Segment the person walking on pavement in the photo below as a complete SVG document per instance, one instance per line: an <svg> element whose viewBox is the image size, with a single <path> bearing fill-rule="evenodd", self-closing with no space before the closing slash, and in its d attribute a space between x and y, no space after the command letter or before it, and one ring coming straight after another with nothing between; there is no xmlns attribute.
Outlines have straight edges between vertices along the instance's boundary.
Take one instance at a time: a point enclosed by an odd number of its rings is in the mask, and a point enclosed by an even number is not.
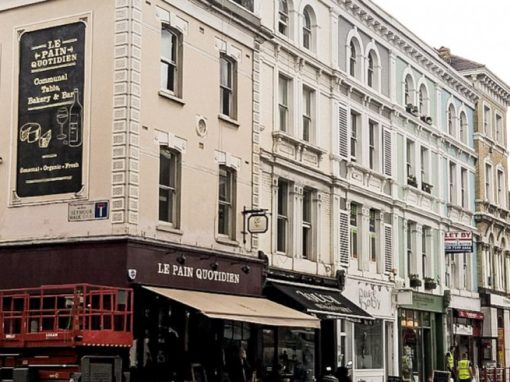
<svg viewBox="0 0 510 382"><path fill-rule="evenodd" d="M462 382L471 382L472 379L474 375L471 363L468 359L468 357L467 353L463 353L462 358L462 359L458 361L457 370L457 376L459 381Z"/></svg>
<svg viewBox="0 0 510 382"><path fill-rule="evenodd" d="M448 372L449 370L452 381L456 381L456 373L455 362L454 353L455 347L451 346L449 351L446 354L446 362L447 370Z"/></svg>

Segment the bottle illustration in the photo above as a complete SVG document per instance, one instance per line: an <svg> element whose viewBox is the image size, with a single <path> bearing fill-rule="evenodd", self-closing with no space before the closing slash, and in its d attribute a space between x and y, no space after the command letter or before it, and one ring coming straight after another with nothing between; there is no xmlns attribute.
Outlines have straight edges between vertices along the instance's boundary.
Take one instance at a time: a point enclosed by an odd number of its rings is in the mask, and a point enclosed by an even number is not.
<svg viewBox="0 0 510 382"><path fill-rule="evenodd" d="M79 147L82 143L82 110L83 108L79 100L79 89L74 88L73 93L73 102L69 108L68 132L67 137L68 145L71 147Z"/></svg>

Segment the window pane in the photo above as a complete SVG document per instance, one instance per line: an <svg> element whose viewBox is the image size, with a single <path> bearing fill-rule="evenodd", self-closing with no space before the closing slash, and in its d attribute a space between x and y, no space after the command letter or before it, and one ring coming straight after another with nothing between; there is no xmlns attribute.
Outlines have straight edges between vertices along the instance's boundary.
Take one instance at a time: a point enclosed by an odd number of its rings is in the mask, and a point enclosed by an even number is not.
<svg viewBox="0 0 510 382"><path fill-rule="evenodd" d="M382 320L375 320L374 325L369 325L355 324L355 334L356 354L356 363L355 367L359 369L379 369L383 368L383 359L384 349L382 327Z"/></svg>
<svg viewBox="0 0 510 382"><path fill-rule="evenodd" d="M177 196L176 192L177 184L177 159L176 155L166 148L162 148L160 152L159 189L159 220L176 223L176 210Z"/></svg>
<svg viewBox="0 0 510 382"><path fill-rule="evenodd" d="M287 221L286 219L282 217L278 217L277 226L277 251L282 252L286 252L286 241Z"/></svg>

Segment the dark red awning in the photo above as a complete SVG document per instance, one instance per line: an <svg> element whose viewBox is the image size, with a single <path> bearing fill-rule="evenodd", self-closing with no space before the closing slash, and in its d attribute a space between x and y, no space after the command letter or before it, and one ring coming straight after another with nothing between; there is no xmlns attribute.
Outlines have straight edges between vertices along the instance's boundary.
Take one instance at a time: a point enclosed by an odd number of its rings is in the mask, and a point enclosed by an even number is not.
<svg viewBox="0 0 510 382"><path fill-rule="evenodd" d="M484 318L484 314L480 312L474 311L465 310L455 309L456 313L457 313L457 317L464 318L472 319L477 320L483 320Z"/></svg>

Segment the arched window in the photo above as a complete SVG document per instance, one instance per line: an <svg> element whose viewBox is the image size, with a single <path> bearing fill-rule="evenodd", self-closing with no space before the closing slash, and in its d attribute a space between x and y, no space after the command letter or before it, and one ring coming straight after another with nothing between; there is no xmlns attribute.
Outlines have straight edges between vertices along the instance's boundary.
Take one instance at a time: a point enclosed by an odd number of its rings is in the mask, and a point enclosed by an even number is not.
<svg viewBox="0 0 510 382"><path fill-rule="evenodd" d="M380 65L380 61L376 46L373 42L370 42L366 49L366 82L369 87L375 90L380 90L380 73L381 69Z"/></svg>
<svg viewBox="0 0 510 382"><path fill-rule="evenodd" d="M468 129L467 122L467 117L465 113L465 112L462 111L460 114L459 121L459 126L460 138L461 142L466 143L467 143L467 127Z"/></svg>
<svg viewBox="0 0 510 382"><path fill-rule="evenodd" d="M456 128L455 123L456 117L455 108L453 104L450 104L448 108L447 118L448 128L448 132L451 136L455 137L456 135Z"/></svg>
<svg viewBox="0 0 510 382"><path fill-rule="evenodd" d="M278 32L284 35L287 36L289 35L288 24L289 18L288 5L286 0L279 0L278 23Z"/></svg>
<svg viewBox="0 0 510 382"><path fill-rule="evenodd" d="M404 103L406 107L408 106L412 106L415 104L414 95L414 81L411 75L407 74L405 78L404 85Z"/></svg>
<svg viewBox="0 0 510 382"><path fill-rule="evenodd" d="M374 85L374 56L373 52L370 52L368 56L368 60L367 77L367 83L369 87L373 87Z"/></svg>
<svg viewBox="0 0 510 382"><path fill-rule="evenodd" d="M419 89L418 98L419 96L418 104L420 116L429 117L429 99L428 92L427 88L425 84L422 84Z"/></svg>
<svg viewBox="0 0 510 382"><path fill-rule="evenodd" d="M303 21L303 47L310 50L312 49L312 22L310 10L308 6L304 8L303 16L304 20Z"/></svg>
<svg viewBox="0 0 510 382"><path fill-rule="evenodd" d="M354 77L356 74L357 54L357 50L354 41L351 41L350 46L350 50L349 69L349 74Z"/></svg>

